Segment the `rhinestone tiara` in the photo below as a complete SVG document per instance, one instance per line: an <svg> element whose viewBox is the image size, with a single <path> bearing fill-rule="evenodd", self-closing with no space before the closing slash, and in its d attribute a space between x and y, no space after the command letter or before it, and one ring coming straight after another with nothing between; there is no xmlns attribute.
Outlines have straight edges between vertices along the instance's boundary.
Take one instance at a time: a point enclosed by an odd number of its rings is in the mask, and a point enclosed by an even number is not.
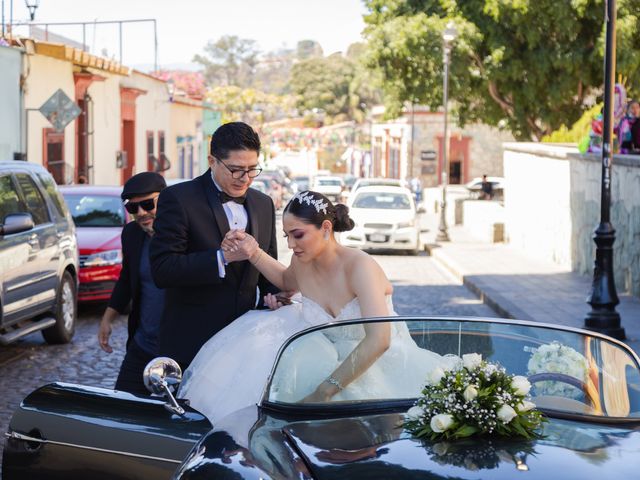
<svg viewBox="0 0 640 480"><path fill-rule="evenodd" d="M297 193L293 198L293 200L297 200L301 204L306 203L306 204L314 207L318 213L321 211L326 215L329 204L325 202L321 199L314 199L313 194L309 191Z"/></svg>

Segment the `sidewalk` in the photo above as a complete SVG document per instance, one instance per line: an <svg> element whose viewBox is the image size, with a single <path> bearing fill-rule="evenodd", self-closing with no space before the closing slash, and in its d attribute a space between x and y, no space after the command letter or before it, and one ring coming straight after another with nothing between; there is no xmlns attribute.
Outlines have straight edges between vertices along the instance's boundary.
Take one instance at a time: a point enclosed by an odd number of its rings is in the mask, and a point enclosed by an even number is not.
<svg viewBox="0 0 640 480"><path fill-rule="evenodd" d="M426 250L438 261L502 317L556 324L579 328L583 328L585 315L592 309L586 301L592 282L591 277L574 273L551 262L536 259L526 255L521 251L501 243L492 244L475 240L460 226L448 226L450 242L435 243L438 221L437 215L424 215L423 224L429 231L422 235ZM616 309L620 316L627 337L626 341L640 356L640 298L619 294L620 302Z"/></svg>

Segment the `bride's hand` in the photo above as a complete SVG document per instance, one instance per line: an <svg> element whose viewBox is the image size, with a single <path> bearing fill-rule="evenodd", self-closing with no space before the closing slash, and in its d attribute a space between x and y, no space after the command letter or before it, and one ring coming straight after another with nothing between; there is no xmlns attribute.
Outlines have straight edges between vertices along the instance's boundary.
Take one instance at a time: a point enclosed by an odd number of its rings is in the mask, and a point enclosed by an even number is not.
<svg viewBox="0 0 640 480"><path fill-rule="evenodd" d="M221 244L221 247L224 252L232 252L237 250L241 242L245 239L247 235L243 230L238 229L228 230Z"/></svg>
<svg viewBox="0 0 640 480"><path fill-rule="evenodd" d="M295 291L284 291L276 294L268 294L264 296L264 302L271 310L275 310L283 306L292 304L290 297L296 293Z"/></svg>
<svg viewBox="0 0 640 480"><path fill-rule="evenodd" d="M326 382L322 382L315 390L314 392L308 395L301 400L301 403L324 403L329 402L334 395L338 393L338 389L333 385Z"/></svg>

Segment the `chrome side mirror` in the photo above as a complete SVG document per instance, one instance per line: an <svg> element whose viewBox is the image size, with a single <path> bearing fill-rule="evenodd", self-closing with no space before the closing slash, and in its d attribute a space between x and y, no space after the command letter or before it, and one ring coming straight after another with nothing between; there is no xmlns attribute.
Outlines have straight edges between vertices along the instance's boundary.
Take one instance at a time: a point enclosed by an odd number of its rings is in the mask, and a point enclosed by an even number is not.
<svg viewBox="0 0 640 480"><path fill-rule="evenodd" d="M177 362L170 358L166 357L157 357L149 362L145 367L143 373L143 379L145 386L151 393L164 396L167 400L165 408L171 412L183 416L185 411L177 402L174 395L178 388L182 379L182 372L180 367Z"/></svg>

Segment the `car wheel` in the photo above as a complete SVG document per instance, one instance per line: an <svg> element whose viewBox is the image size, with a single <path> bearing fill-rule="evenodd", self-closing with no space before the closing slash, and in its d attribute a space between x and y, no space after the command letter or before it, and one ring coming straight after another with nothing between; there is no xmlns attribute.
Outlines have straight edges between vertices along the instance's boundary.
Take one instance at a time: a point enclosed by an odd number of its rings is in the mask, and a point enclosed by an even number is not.
<svg viewBox="0 0 640 480"><path fill-rule="evenodd" d="M60 284L56 300L55 311L54 309L56 323L52 326L42 331L42 334L47 343L52 344L68 343L72 338L74 334L77 315L77 297L76 286L72 276L69 272L65 271Z"/></svg>

